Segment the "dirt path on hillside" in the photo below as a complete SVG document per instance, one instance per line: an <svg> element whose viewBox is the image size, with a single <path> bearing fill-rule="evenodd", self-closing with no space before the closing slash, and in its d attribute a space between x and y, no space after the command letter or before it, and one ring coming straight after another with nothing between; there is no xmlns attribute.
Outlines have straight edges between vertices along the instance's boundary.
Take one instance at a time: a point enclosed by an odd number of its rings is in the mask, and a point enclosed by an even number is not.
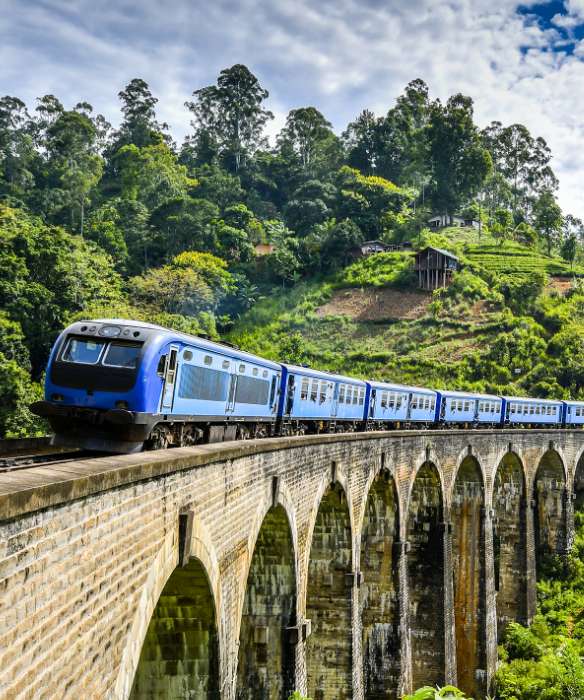
<svg viewBox="0 0 584 700"><path fill-rule="evenodd" d="M424 315L432 298L429 293L421 291L401 291L389 289L349 289L336 291L330 301L316 310L318 316L346 316L361 321L378 321L388 319L415 319Z"/></svg>

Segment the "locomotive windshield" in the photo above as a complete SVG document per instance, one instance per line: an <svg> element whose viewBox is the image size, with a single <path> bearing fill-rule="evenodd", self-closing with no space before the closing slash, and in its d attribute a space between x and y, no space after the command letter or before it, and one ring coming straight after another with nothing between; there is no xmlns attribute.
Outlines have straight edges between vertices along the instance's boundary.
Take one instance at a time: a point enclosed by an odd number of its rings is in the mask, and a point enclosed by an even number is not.
<svg viewBox="0 0 584 700"><path fill-rule="evenodd" d="M133 369L137 367L141 344L135 343L131 344L125 343L112 342L107 349L103 362L105 366Z"/></svg>
<svg viewBox="0 0 584 700"><path fill-rule="evenodd" d="M70 338L61 356L61 361L83 364L97 364L101 355L103 349L107 341L81 338Z"/></svg>

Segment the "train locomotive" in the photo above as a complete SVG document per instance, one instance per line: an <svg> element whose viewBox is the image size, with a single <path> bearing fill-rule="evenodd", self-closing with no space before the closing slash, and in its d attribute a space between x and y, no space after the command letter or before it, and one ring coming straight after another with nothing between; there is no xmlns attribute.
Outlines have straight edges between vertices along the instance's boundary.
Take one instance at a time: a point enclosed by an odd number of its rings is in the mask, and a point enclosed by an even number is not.
<svg viewBox="0 0 584 700"><path fill-rule="evenodd" d="M584 425L584 402L560 401L435 390L376 381L366 381L304 367L270 361L230 346L142 322L120 319L103 319L74 322L60 334L52 349L47 368L44 399L29 406L33 413L47 418L54 432L53 444L114 453L125 453L238 439L318 433L464 425L470 427L536 426L573 427Z"/></svg>

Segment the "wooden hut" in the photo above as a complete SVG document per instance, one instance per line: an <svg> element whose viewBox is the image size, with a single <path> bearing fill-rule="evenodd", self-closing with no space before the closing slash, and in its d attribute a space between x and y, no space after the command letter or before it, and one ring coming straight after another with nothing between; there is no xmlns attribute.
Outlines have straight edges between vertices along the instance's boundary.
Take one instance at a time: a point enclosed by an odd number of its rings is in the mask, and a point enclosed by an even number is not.
<svg viewBox="0 0 584 700"><path fill-rule="evenodd" d="M432 290L447 286L451 282L452 274L460 268L459 259L453 254L445 250L428 246L415 254L415 269L418 274L419 288L427 290Z"/></svg>

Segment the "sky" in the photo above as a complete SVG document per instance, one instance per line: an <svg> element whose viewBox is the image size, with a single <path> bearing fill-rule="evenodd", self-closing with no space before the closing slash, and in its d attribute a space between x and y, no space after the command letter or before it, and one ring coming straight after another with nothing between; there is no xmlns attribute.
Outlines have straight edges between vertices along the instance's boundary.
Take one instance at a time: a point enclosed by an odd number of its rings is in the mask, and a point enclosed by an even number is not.
<svg viewBox="0 0 584 700"><path fill-rule="evenodd" d="M458 91L473 97L477 124L484 126L493 120L525 124L535 136L544 136L554 155L552 164L560 180L559 199L564 211L584 218L584 199L580 196L584 174L584 0L519 3L507 0L227 0L0 0L0 93L21 97L32 110L37 97L52 92L69 108L81 101L88 101L114 125L120 122L118 93L133 77L145 78L158 100L158 119L169 123L172 135L179 142L189 130L189 115L183 104L195 89L214 83L219 71L236 63L245 63L270 93L268 106L276 116L268 131L273 137L282 126L289 109L313 104L330 120L339 134L365 107L381 115L387 111L408 82L419 77L427 82L432 97L444 100Z"/></svg>

